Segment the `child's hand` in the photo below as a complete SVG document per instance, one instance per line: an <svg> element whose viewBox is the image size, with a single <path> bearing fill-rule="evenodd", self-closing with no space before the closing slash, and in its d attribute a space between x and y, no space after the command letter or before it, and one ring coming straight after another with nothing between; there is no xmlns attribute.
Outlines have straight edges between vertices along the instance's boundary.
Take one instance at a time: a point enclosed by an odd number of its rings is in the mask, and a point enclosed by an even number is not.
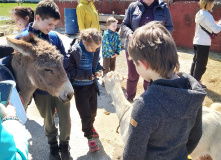
<svg viewBox="0 0 221 160"><path fill-rule="evenodd" d="M12 106L12 105L9 101L9 103L6 107L2 104L0 104L0 115L1 119L2 119L7 116L16 116L16 110L14 106Z"/></svg>
<svg viewBox="0 0 221 160"><path fill-rule="evenodd" d="M94 80L94 75L92 73L92 80Z"/></svg>
<svg viewBox="0 0 221 160"><path fill-rule="evenodd" d="M119 55L115 53L114 56L113 54L111 58L114 58L118 56Z"/></svg>
<svg viewBox="0 0 221 160"><path fill-rule="evenodd" d="M102 77L103 73L103 71L101 70L97 71L99 72L95 72L95 76L98 77Z"/></svg>

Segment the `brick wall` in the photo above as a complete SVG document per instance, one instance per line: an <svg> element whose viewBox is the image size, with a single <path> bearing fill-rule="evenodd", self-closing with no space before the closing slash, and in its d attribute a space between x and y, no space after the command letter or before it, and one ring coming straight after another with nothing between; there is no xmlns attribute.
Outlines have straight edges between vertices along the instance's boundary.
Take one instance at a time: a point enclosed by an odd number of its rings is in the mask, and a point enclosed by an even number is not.
<svg viewBox="0 0 221 160"><path fill-rule="evenodd" d="M199 9L198 3L195 1L188 1L176 0L176 2L172 3L169 7L174 25L174 28L173 37L178 47L179 46L188 48L192 48L193 44L192 45L195 29L195 25L194 18L195 20L195 15ZM111 14L113 10L116 14L125 14L125 9L127 9L129 5L133 0L99 0L95 1L95 5L99 13L110 14ZM59 27L64 27L64 8L76 8L76 7L78 3L76 0L72 1L55 1L59 8L61 13L61 21L58 26ZM221 33L219 33L216 39L212 41L211 51L220 52L221 54ZM221 17L221 2L216 2L215 6L214 6L212 14L215 20L218 21ZM221 0L215 0L217 1L221 1Z"/></svg>

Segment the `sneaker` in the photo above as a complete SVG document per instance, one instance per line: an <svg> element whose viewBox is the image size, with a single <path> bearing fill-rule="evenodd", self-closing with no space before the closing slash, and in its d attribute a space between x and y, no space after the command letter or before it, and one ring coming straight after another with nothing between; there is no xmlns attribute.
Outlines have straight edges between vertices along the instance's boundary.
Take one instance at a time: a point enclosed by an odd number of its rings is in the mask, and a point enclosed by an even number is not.
<svg viewBox="0 0 221 160"><path fill-rule="evenodd" d="M202 81L198 81L202 88L207 88L205 84L204 85Z"/></svg>
<svg viewBox="0 0 221 160"><path fill-rule="evenodd" d="M94 128L95 127L92 128L93 134L93 138L99 138L99 135Z"/></svg>
<svg viewBox="0 0 221 160"><path fill-rule="evenodd" d="M61 159L64 160L69 160L70 158L70 147L68 142L61 142L59 147L60 149L61 155Z"/></svg>
<svg viewBox="0 0 221 160"><path fill-rule="evenodd" d="M59 152L59 148L57 143L53 144L50 144L50 154L49 159L52 160L61 160Z"/></svg>
<svg viewBox="0 0 221 160"><path fill-rule="evenodd" d="M99 148L96 143L96 140L94 139L88 139L89 150L90 152L94 152L99 150Z"/></svg>
<svg viewBox="0 0 221 160"><path fill-rule="evenodd" d="M131 103L133 103L133 99L128 98L127 100Z"/></svg>

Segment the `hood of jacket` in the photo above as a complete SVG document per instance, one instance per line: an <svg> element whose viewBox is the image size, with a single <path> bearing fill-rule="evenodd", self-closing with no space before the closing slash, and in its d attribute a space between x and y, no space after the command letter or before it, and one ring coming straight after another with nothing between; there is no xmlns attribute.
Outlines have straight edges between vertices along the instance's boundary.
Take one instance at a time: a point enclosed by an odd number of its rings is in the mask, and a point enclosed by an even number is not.
<svg viewBox="0 0 221 160"><path fill-rule="evenodd" d="M197 111L199 111L195 109L203 106L202 105L205 95L206 97L206 93L204 90L196 80L191 76L185 73L179 73L180 78L174 79L175 80L164 79L160 79L152 82L152 83L149 87L152 91L154 98L158 100L159 104L163 107L163 110L169 115L172 117L187 117L191 116L190 113L193 113L195 116ZM154 92L154 90L156 90L159 92Z"/></svg>
<svg viewBox="0 0 221 160"><path fill-rule="evenodd" d="M87 0L81 0L78 2L87 4L91 3L94 3L95 0L93 0L90 2Z"/></svg>
<svg viewBox="0 0 221 160"><path fill-rule="evenodd" d="M205 18L205 14L209 13L207 12L209 11L201 10L196 14L195 19L195 23L201 23Z"/></svg>

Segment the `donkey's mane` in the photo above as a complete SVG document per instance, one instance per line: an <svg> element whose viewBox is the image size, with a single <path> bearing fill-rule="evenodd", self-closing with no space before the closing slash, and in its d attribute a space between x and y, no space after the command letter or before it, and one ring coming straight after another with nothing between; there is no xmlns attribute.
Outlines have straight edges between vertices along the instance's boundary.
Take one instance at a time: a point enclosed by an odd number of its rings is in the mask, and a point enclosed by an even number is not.
<svg viewBox="0 0 221 160"><path fill-rule="evenodd" d="M54 45L52 45L47 41L39 38L35 35L32 33L31 33L27 36L25 36L20 39L26 42L31 43L35 52L34 51L34 55L38 57L42 57L44 59L49 57L53 57L59 60L63 60L63 56L64 55L60 54L60 50L59 52Z"/></svg>

